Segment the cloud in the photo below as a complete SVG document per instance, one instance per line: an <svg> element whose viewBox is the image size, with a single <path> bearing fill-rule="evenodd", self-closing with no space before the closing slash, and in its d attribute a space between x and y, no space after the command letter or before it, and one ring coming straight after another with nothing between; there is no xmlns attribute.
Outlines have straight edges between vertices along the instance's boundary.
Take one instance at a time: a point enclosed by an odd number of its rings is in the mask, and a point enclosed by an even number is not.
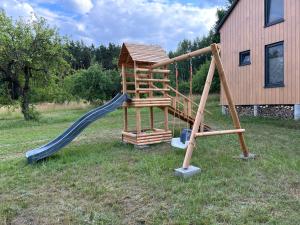
<svg viewBox="0 0 300 225"><path fill-rule="evenodd" d="M89 44L93 43L97 45L101 43L106 45L110 42L120 44L124 41L145 43L158 44L169 50L175 49L179 41L186 39L193 39L197 37L205 35L212 26L216 20L216 15L217 5L202 6L206 3L212 0L204 0L201 7L194 4L187 4L188 1L154 0L69 0L35 0L27 1L14 0L10 1L6 0L1 0L0 7L3 6L3 2L14 2L5 9L9 15L15 17L21 14L19 9L15 9L16 5L20 5L28 8L23 12L27 15L30 12L34 11L37 15L45 17L51 25L57 26L63 35L67 35L76 40L82 40Z"/></svg>
<svg viewBox="0 0 300 225"><path fill-rule="evenodd" d="M81 14L83 14L87 13L93 8L93 4L91 0L68 0L66 1L67 5L71 5L75 10Z"/></svg>
<svg viewBox="0 0 300 225"><path fill-rule="evenodd" d="M179 3L171 3L167 1L157 1L135 0L110 0L108 5L108 0L98 0L90 13L82 18L83 23L86 24L86 34L96 41L107 42L135 41L140 42L160 44L168 49L173 49L179 41L185 38L191 39L199 36L203 36L212 26L216 19L216 13L217 7L201 8L190 5L186 5Z"/></svg>
<svg viewBox="0 0 300 225"><path fill-rule="evenodd" d="M17 0L1 0L0 4L0 8L4 9L7 14L13 18L22 17L25 19L32 19L34 10L31 5L25 2L21 2Z"/></svg>

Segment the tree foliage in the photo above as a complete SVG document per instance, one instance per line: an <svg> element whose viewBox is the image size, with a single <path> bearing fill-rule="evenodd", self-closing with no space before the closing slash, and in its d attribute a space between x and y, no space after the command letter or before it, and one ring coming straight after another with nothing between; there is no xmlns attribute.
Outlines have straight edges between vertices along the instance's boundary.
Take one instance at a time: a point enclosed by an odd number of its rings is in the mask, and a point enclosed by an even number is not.
<svg viewBox="0 0 300 225"><path fill-rule="evenodd" d="M206 47L214 43L220 43L220 36L216 30L217 26L226 14L228 10L231 6L235 0L227 0L226 8L217 9L217 20L215 24L209 32L208 35L204 36L201 38L199 37L193 40L189 40L185 39L179 43L177 49L173 52L169 52L169 56L170 58ZM192 58L193 72L195 73L193 81L193 85L196 85L193 88L194 92L198 93L202 93L202 88L204 85L206 78L209 65L208 60L209 62L211 58L211 54L205 54L200 56ZM177 67L179 72L179 91L183 92L183 93L188 91L189 87L188 81L189 79L190 64L188 60L177 63ZM174 85L175 75L175 64L170 67L172 72L171 77L172 82ZM212 88L213 92L219 92L219 85L214 84ZM219 82L219 77L215 75L214 82ZM199 81L201 83L195 83Z"/></svg>
<svg viewBox="0 0 300 225"><path fill-rule="evenodd" d="M21 19L15 22L2 11L0 13L0 72L0 80L5 84L12 99L21 101L21 108L25 119L28 120L33 119L30 106L30 92L32 86L46 86L51 75L56 76L63 76L67 73L69 66L65 59L67 52L63 44L62 38L58 35L57 30L49 27L43 18L39 18L29 21L25 21Z"/></svg>
<svg viewBox="0 0 300 225"><path fill-rule="evenodd" d="M72 95L80 99L84 99L93 103L102 103L103 100L111 99L114 95L120 91L120 76L117 70L105 70L98 64L94 64L86 70L80 70L71 76L70 76L65 80L67 88Z"/></svg>
<svg viewBox="0 0 300 225"><path fill-rule="evenodd" d="M68 44L68 50L70 54L70 57L68 57L68 61L71 65L74 70L83 69L88 69L91 65L96 63L101 64L103 68L108 70L117 69L117 65L116 61L119 55L120 51L120 46L111 43L110 42L108 46L101 45L98 47L93 46L95 45L88 46L81 41L76 41L76 42L71 40Z"/></svg>

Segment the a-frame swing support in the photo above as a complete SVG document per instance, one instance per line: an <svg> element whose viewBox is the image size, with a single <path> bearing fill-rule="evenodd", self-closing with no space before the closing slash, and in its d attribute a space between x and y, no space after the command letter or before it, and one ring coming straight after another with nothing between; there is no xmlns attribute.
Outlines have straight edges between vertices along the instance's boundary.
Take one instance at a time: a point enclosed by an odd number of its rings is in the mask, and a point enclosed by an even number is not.
<svg viewBox="0 0 300 225"><path fill-rule="evenodd" d="M255 158L255 155L250 153L246 145L244 137L244 129L242 129L229 86L228 85L225 71L223 67L222 61L220 55L220 50L218 44L212 44L211 46L206 48L182 55L175 58L158 63L153 65L152 68L155 68L172 63L210 52L212 53L212 58L209 70L203 92L201 96L200 102L195 119L188 147L185 156L182 167L175 170L175 174L181 176L185 177L193 175L198 172L200 172L200 168L195 167L190 165L192 154L195 147L197 137L210 136L216 135L231 134L237 134L239 139L240 146L242 151L240 158L243 159L251 159ZM204 113L206 104L214 74L216 68L217 69L220 79L221 84L225 94L227 100L230 113L235 129L231 130L214 131L204 132L201 128L199 134L199 129L204 118Z"/></svg>

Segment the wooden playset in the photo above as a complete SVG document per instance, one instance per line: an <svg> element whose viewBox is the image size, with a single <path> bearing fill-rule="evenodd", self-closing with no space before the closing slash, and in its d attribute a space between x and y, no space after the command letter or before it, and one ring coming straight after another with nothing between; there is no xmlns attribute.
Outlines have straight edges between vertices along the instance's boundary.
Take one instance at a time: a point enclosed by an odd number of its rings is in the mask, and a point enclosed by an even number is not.
<svg viewBox="0 0 300 225"><path fill-rule="evenodd" d="M241 127L232 97L227 82L225 73L220 56L220 46L216 44L170 59L166 54L164 50L158 46L151 45L129 44L125 43L122 47L119 62L122 73L122 92L131 96L132 101L123 104L124 112L124 129L122 134L122 138L124 142L133 144L139 146L148 145L163 142L169 142L172 138L172 132L169 127L169 114L186 122L192 127L191 135L182 168L188 170L195 145L195 141L197 137L201 137L228 134L237 134L243 155L241 157L246 159L251 156L246 146L243 133L246 131ZM203 54L212 54L212 59L206 81L199 105L192 100L192 68L190 76L190 95L187 97L178 91L177 69L176 72L176 88L171 87L169 77L170 70L166 66L198 56ZM213 77L215 72L216 67L220 77L220 81L228 102L229 111L236 129L216 131L204 124L204 117L205 107ZM154 107L160 108L164 113L164 125L163 129L154 128ZM150 127L146 128L142 127L141 108L148 108L150 115ZM131 107L135 109L135 130L128 130L128 108ZM192 109L195 104L198 108L197 113Z"/></svg>

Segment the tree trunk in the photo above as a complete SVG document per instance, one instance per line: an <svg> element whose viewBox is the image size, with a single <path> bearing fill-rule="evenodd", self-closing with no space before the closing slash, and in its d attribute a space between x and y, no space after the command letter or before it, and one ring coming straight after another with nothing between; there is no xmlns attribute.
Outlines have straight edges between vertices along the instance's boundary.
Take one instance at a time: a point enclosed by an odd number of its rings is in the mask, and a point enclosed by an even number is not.
<svg viewBox="0 0 300 225"><path fill-rule="evenodd" d="M30 76L30 69L27 67L25 67L24 72L25 76L25 80L24 85L22 92L21 109L25 120L29 120L33 119L31 113L30 114L29 103L29 92L30 88L29 84Z"/></svg>

